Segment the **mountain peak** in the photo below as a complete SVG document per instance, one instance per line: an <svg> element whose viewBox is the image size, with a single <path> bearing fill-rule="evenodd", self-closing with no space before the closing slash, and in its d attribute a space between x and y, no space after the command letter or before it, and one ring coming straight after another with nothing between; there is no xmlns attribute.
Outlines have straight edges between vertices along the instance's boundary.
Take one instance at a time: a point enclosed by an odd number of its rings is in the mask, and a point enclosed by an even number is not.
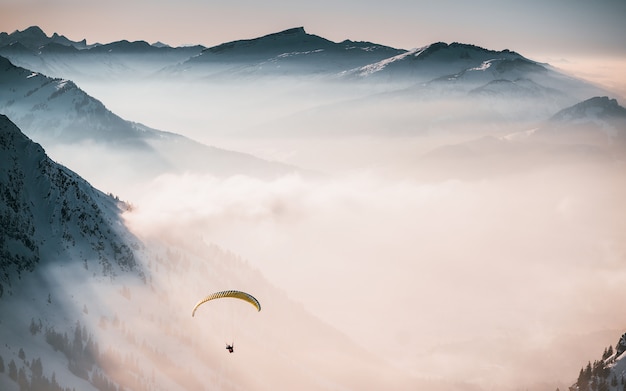
<svg viewBox="0 0 626 391"><path fill-rule="evenodd" d="M12 35L17 35L34 37L39 38L48 38L47 36L41 28L37 26L31 26L26 29L22 31L20 31L16 30Z"/></svg>
<svg viewBox="0 0 626 391"><path fill-rule="evenodd" d="M41 46L50 41L50 38L37 26L32 26L22 31L17 30L10 34L6 35L2 35L0 38L0 46L10 45L18 42L22 44L30 49L36 49Z"/></svg>
<svg viewBox="0 0 626 391"><path fill-rule="evenodd" d="M303 27L296 27L256 38L233 41L225 43L206 49L202 54L235 54L248 56L265 58L270 57L284 53L294 51L305 51L321 49L334 43L318 36L306 33ZM200 56L193 59L194 61L199 59Z"/></svg>
<svg viewBox="0 0 626 391"><path fill-rule="evenodd" d="M78 49L84 49L90 46L86 44L86 39L76 42L72 41L64 36L56 33L49 37L45 33L39 26L32 26L22 31L17 30L10 34L0 34L0 47L19 43L31 50L37 50L43 46L51 43L55 43L67 46L73 46Z"/></svg>
<svg viewBox="0 0 626 391"><path fill-rule="evenodd" d="M418 59L424 59L438 52L438 55L443 57L447 60L455 59L455 58L468 60L474 57L481 57L487 54L493 57L493 56L510 59L513 58L522 58L522 56L515 52L505 49L501 51L486 49L475 45L456 42L449 44L442 42L437 42L427 46L419 51Z"/></svg>
<svg viewBox="0 0 626 391"><path fill-rule="evenodd" d="M562 110L555 114L551 119L553 121L569 121L585 119L597 119L626 118L626 108L619 105L616 99L612 99L606 96L597 96L584 101Z"/></svg>
<svg viewBox="0 0 626 391"><path fill-rule="evenodd" d="M287 29L279 32L267 35L268 36L283 36L290 35L288 36L295 35L304 35L308 34L305 31L304 27L295 27L293 28Z"/></svg>

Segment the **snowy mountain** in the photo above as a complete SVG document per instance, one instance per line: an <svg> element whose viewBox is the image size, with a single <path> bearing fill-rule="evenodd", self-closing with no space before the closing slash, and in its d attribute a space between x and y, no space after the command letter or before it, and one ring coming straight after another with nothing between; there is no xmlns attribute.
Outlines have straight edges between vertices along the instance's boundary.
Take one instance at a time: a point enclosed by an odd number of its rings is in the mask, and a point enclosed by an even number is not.
<svg viewBox="0 0 626 391"><path fill-rule="evenodd" d="M465 72L489 69L492 61L514 60L525 59L520 55L509 50L499 51L488 50L472 45L457 43L448 44L443 42L438 42L424 47L415 49L347 72L345 77L353 77L391 81L395 79L411 79L413 83L421 83L445 76L455 77Z"/></svg>
<svg viewBox="0 0 626 391"><path fill-rule="evenodd" d="M134 270L140 274L131 247L136 247L136 241L130 233L121 228L111 216L120 215L125 205L94 189L85 181L73 172L55 163L48 158L40 145L32 142L5 116L0 116L0 146L2 150L2 159L0 163L0 197L3 205L0 238L0 252L2 259L2 274L0 278L0 294L5 293L11 294L11 280L25 272L31 272L36 268L66 258L82 257L100 261L91 265L92 270L99 270L106 276Z"/></svg>
<svg viewBox="0 0 626 391"><path fill-rule="evenodd" d="M374 62L402 53L404 50L367 42L356 42L348 40L336 43L316 35L306 33L303 27L298 27L256 38L229 42L205 49L202 53L167 71L179 74L189 74L199 77L214 74L233 76L253 75L257 76L325 76L334 75L342 71Z"/></svg>
<svg viewBox="0 0 626 391"><path fill-rule="evenodd" d="M112 113L99 101L88 95L70 80L50 78L39 73L15 66L5 58L0 58L0 112L6 115L30 136L42 143L58 159L77 163L74 159L96 159L118 172L122 172L131 179L151 177L167 172L200 171L218 176L227 176L239 174L265 178L296 171L293 167L259 159L249 155L206 146L177 134L155 130L140 124L127 121ZM92 145L92 150L88 157L81 152L86 144ZM81 168L86 164L74 164Z"/></svg>
<svg viewBox="0 0 626 391"><path fill-rule="evenodd" d="M559 72L547 64L538 63L509 50L495 51L471 45L455 43L451 44L438 43L415 51L410 55L398 56L394 61L360 70L351 76L395 84L412 84L406 89L394 93L407 98L411 96L422 100L443 99L461 99L472 104L478 103L495 113L513 119L531 118L538 119L594 95L605 94L603 90L584 81L576 79Z"/></svg>
<svg viewBox="0 0 626 391"><path fill-rule="evenodd" d="M130 124L107 110L101 102L89 96L70 80L50 78L37 72L15 66L4 57L0 57L0 82L3 88L0 94L1 110L32 136L47 141L55 140L63 143L80 142L86 140L116 142L144 147L146 146L141 134L132 128Z"/></svg>
<svg viewBox="0 0 626 391"><path fill-rule="evenodd" d="M49 38L39 27L31 27L21 32L17 31L10 34L4 33L0 34L0 55L10 59L12 63L27 69L58 78L70 79L81 84L85 81L102 80L110 81L114 79L144 78L165 67L174 65L200 53L205 48L200 45L174 48L161 43L151 45L144 41L129 42L125 40L104 44L87 45L85 40L78 42L71 41L66 38L55 33Z"/></svg>
<svg viewBox="0 0 626 391"><path fill-rule="evenodd" d="M196 238L189 238L187 243L146 237L140 239L125 227L124 214L132 213L124 203L95 189L74 173L49 159L40 145L34 143L3 115L0 119L0 213L2 220L0 235L1 272L0 319L0 390L232 390L299 389L308 390L355 389L411 389L428 384L404 375L370 353L355 346L348 338L324 324L289 299L237 256ZM235 287L253 292L263 305L263 312L250 311L229 301L206 305L192 319L191 310L198 298L224 287ZM223 348L224 341L231 342L236 337L236 352L230 356ZM335 367L338 362L342 363L341 372Z"/></svg>
<svg viewBox="0 0 626 391"><path fill-rule="evenodd" d="M612 346L605 348L601 358L595 359L593 363L589 361L586 366L583 366L575 383L569 387L569 391L587 391L592 390L623 391L626 387L626 333L624 333L617 342L614 349Z"/></svg>

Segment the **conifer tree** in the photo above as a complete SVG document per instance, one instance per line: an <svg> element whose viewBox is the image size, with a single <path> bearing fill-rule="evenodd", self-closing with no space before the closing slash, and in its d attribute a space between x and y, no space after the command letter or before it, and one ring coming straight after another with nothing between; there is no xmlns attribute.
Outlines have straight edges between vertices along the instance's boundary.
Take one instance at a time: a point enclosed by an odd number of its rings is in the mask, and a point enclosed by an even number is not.
<svg viewBox="0 0 626 391"><path fill-rule="evenodd" d="M14 360L11 360L8 366L9 372L9 376L13 381L17 381L17 368L15 363Z"/></svg>

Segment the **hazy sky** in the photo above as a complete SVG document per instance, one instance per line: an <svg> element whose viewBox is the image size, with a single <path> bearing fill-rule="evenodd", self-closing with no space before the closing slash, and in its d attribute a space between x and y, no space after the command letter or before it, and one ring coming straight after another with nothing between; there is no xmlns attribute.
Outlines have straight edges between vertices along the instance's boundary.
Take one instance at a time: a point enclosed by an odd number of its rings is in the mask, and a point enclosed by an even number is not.
<svg viewBox="0 0 626 391"><path fill-rule="evenodd" d="M492 0L442 0L437 2L418 0L388 0L384 2L368 0L319 0L314 2L297 0L268 0L261 2L254 0L218 1L202 0L113 0L0 0L0 31L11 32L37 24L49 35L56 32L74 40L86 38L89 43L105 43L123 39L133 40L160 41L173 45L196 44L210 46L229 41L256 37L293 27L304 26L307 32L336 41L347 39L369 41L407 49L418 47L437 41L470 43L496 50L508 48L527 56L567 56L584 54L605 55L615 53L626 57L626 0L528 0L524 1Z"/></svg>

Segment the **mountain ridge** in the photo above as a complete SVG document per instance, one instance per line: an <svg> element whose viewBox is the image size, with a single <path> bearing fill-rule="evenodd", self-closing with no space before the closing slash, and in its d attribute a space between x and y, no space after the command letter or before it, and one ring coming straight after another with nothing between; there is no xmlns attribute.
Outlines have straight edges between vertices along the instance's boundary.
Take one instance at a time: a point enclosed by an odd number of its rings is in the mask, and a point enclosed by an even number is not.
<svg viewBox="0 0 626 391"><path fill-rule="evenodd" d="M70 255L75 253L72 243L86 240L89 245L78 250L85 256L99 259L103 275L115 276L116 271L134 271L138 266L130 247L122 242L122 237L133 241L133 235L120 229L105 215L110 214L121 214L125 206L111 197L91 188L89 184L72 171L51 161L46 155L42 147L28 138L5 115L0 115L0 147L4 158L0 162L0 196L4 207L1 212L3 224L0 234L0 252L2 256L2 283L7 284L12 273L32 272L37 264L51 262L60 257L49 257L52 253ZM53 227L65 227L59 231ZM72 224L78 229L69 229Z"/></svg>
<svg viewBox="0 0 626 391"><path fill-rule="evenodd" d="M21 31L17 30L9 34L5 32L0 33L0 46L10 45L16 42L20 42L26 47L32 50L37 50L42 46L47 44L54 43L66 46L71 46L77 49L87 49L96 46L100 44L87 45L86 39L79 41L73 41L55 32L49 38L39 26L31 26Z"/></svg>
<svg viewBox="0 0 626 391"><path fill-rule="evenodd" d="M372 83L393 83L395 88L436 81L468 82L468 76L496 72L511 81L541 72L552 76L541 80L549 83L546 88L558 89L576 80L564 76L555 84L556 70L546 64L533 61L510 49L494 50L456 41L449 44L440 41L416 49L406 50L369 42L346 40L337 43L316 35L307 33L304 27L300 26L254 38L236 40L208 47L201 46L173 48L161 45L151 45L144 41L129 42L124 40L98 45L72 53L60 46L51 45L42 50L26 52L25 45L19 50L7 44L9 35L3 32L4 40L0 39L0 55L5 55L18 65L53 76L66 78L80 82L83 72L93 78L107 74L115 78L149 78L153 80L175 77L192 80L218 82L225 79L250 79L265 76L276 77L295 76L311 77L326 81L347 80ZM600 90L581 85L574 88L578 100L602 94ZM473 88L482 86L474 81ZM38 35L44 34L37 26ZM486 79L483 85L492 80ZM110 64L102 69L104 63Z"/></svg>
<svg viewBox="0 0 626 391"><path fill-rule="evenodd" d="M5 87L0 92L0 112L6 115L29 135L48 147L54 144L80 150L83 143L95 143L106 148L101 157L106 162L112 152L126 156L129 163L139 171L144 166L152 176L171 171L196 171L200 168L211 171L217 176L227 176L241 174L266 178L293 172L305 172L296 167L264 160L248 154L208 146L174 133L156 130L144 125L125 120L108 110L103 103L87 94L72 81L58 78L53 79L39 73L15 66L8 60L0 56L0 81ZM182 152L183 147L188 147L192 152ZM128 175L133 176L133 170L126 170ZM135 158L142 155L142 159Z"/></svg>

